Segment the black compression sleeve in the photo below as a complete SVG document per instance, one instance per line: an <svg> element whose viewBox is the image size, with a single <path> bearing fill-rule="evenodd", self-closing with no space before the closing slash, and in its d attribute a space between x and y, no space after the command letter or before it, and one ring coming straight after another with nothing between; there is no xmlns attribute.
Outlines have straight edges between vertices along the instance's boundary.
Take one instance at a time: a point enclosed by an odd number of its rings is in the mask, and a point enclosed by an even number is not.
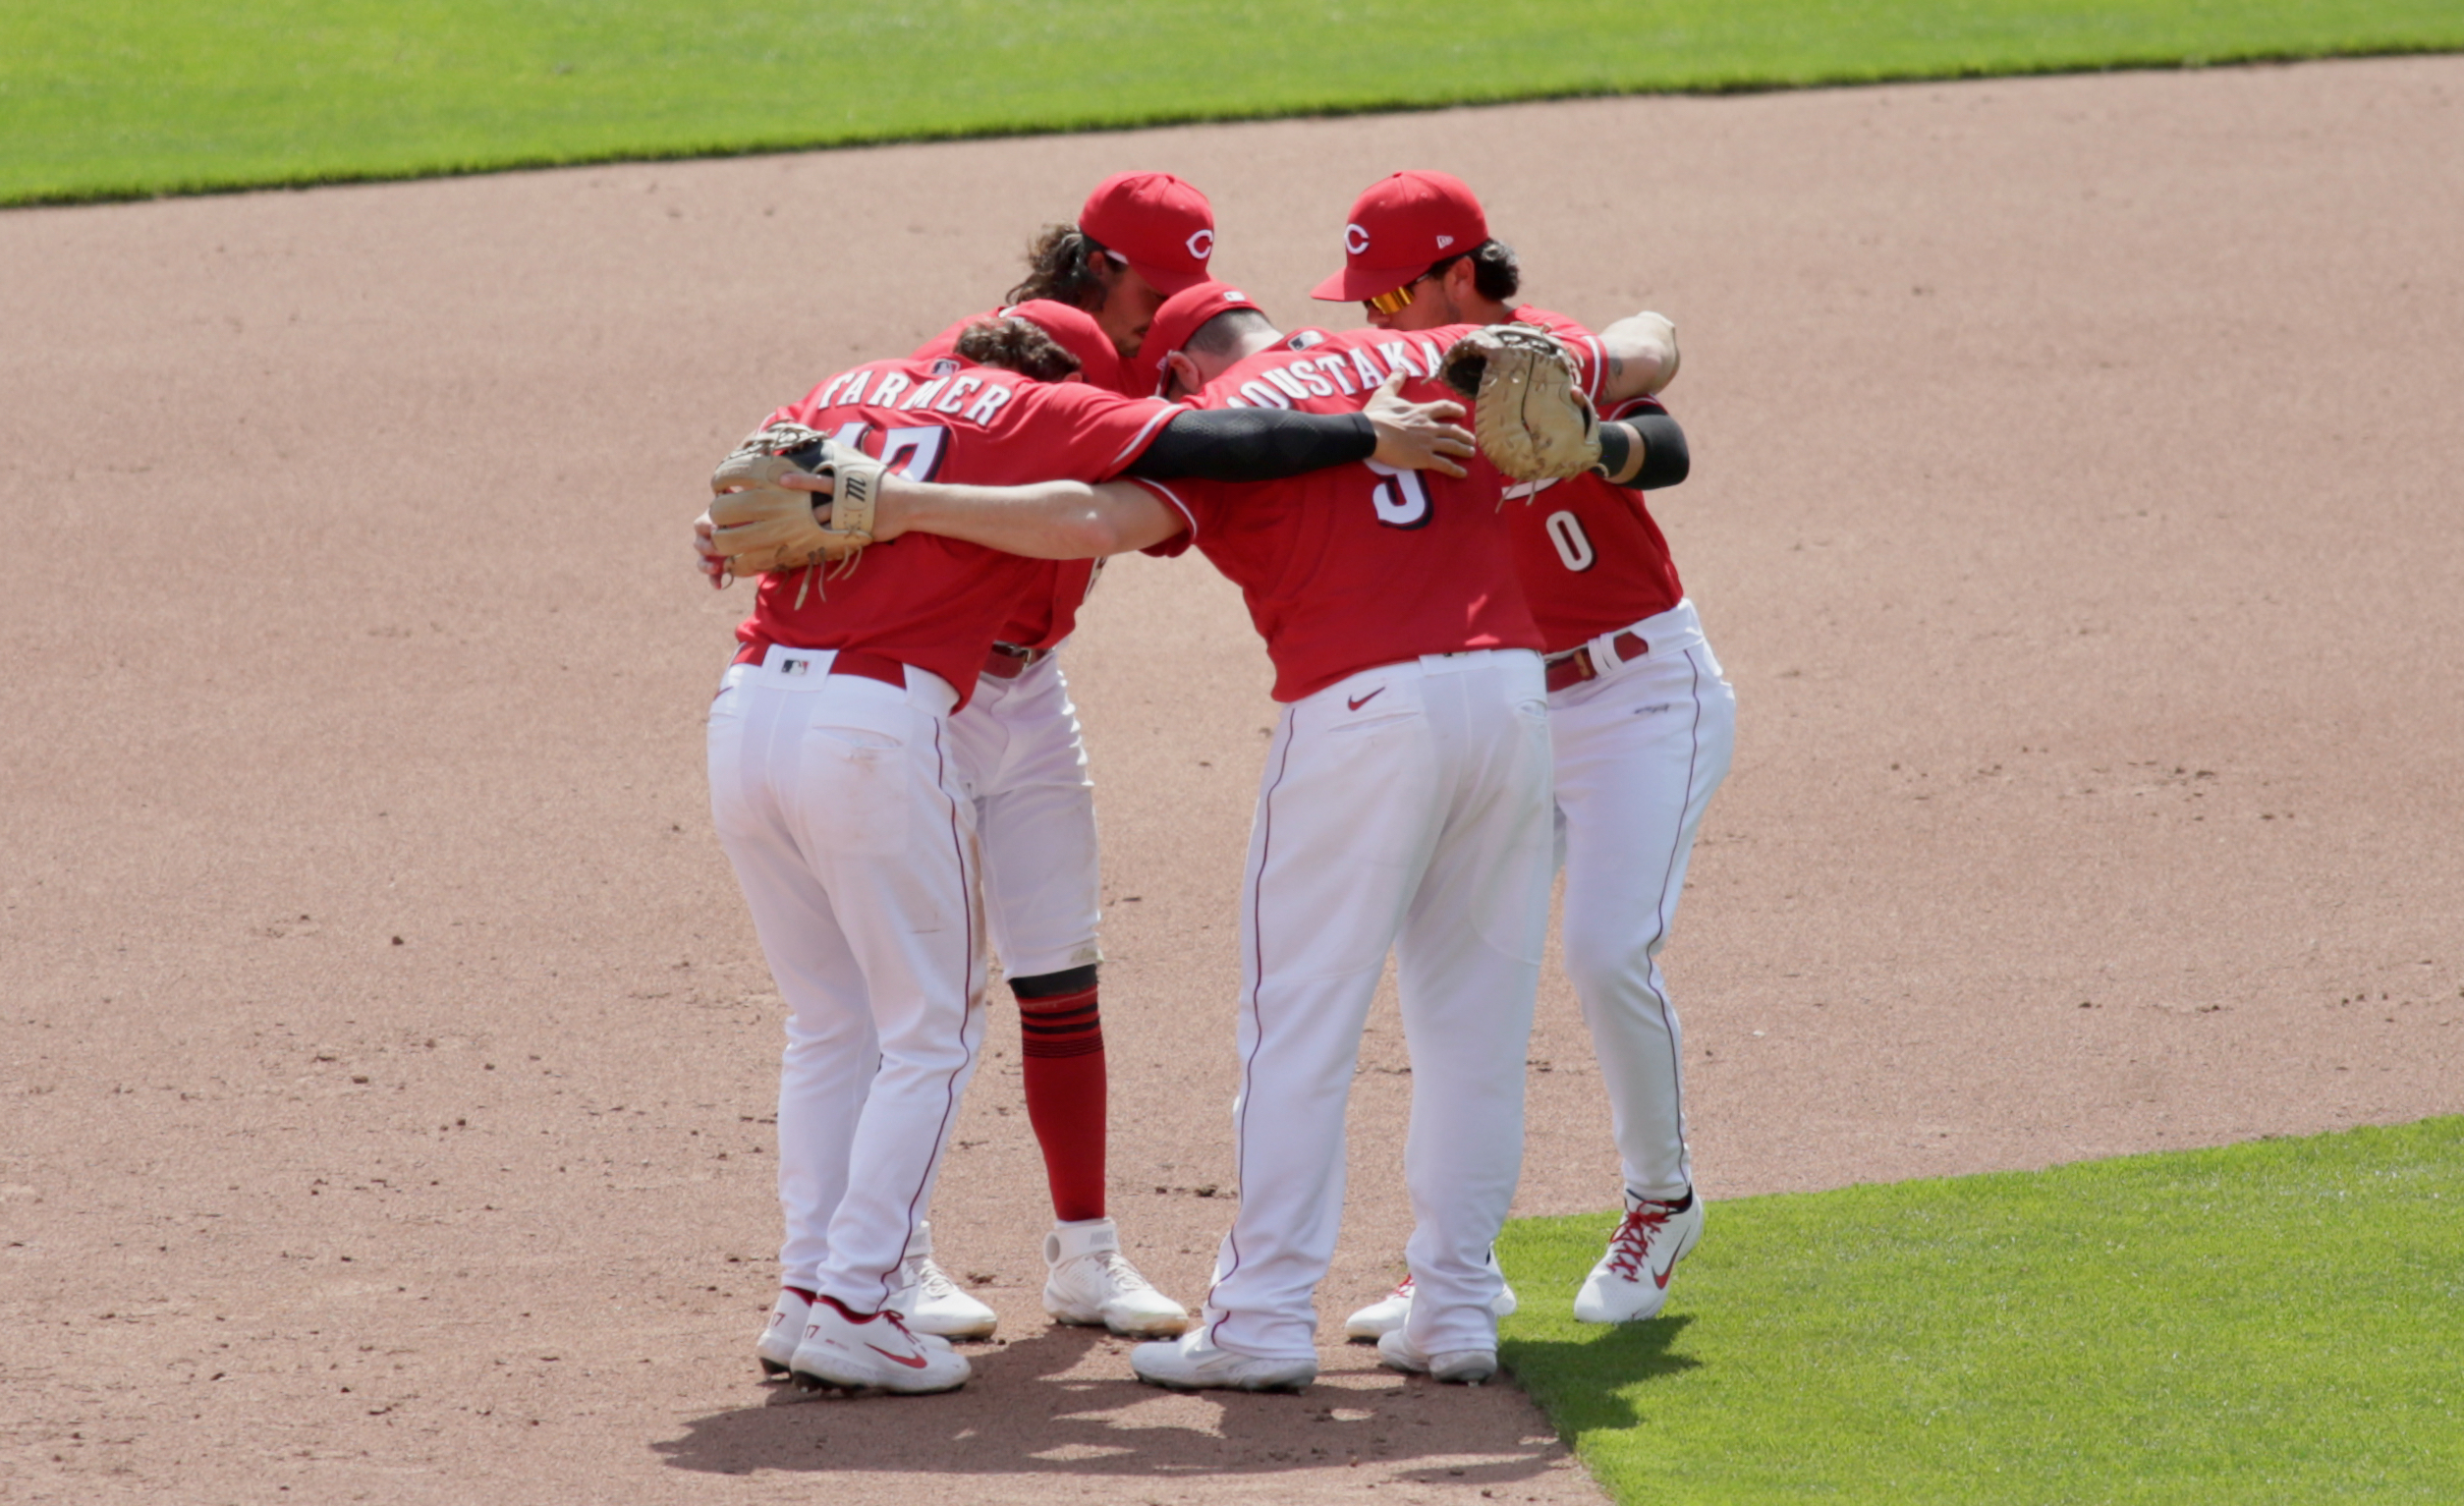
<svg viewBox="0 0 2464 1506"><path fill-rule="evenodd" d="M1631 453L1619 426L1630 427L1643 439L1646 451L1641 473L1621 484L1637 490L1659 490L1681 483L1690 473L1690 455L1682 429L1673 418L1662 412L1640 412L1601 426L1602 453L1599 472L1613 476L1629 463Z"/></svg>
<svg viewBox="0 0 2464 1506"><path fill-rule="evenodd" d="M1187 411L1172 418L1125 474L1156 480L1187 478L1237 482L1279 479L1327 467L1369 459L1376 450L1376 432L1362 414L1318 415L1263 409Z"/></svg>

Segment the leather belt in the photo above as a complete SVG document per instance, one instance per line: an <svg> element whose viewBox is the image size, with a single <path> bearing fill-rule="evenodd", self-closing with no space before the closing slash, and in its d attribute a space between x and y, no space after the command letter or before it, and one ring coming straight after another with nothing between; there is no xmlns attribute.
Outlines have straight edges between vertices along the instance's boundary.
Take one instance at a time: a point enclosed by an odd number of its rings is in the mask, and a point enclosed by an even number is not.
<svg viewBox="0 0 2464 1506"><path fill-rule="evenodd" d="M1048 649L1029 648L997 641L988 652L981 671L983 675L1003 681L1016 680L1049 653Z"/></svg>
<svg viewBox="0 0 2464 1506"><path fill-rule="evenodd" d="M907 685L906 666L900 661L862 649L843 649L834 651L827 673L859 676L901 688ZM763 659L770 644L756 641L743 645L731 662L739 664L758 663Z"/></svg>
<svg viewBox="0 0 2464 1506"><path fill-rule="evenodd" d="M1554 693L1597 677L1599 673L1588 643L1559 654L1545 656L1544 676L1546 691ZM1630 631L1621 631L1611 638L1610 643L1622 662L1649 654L1649 642Z"/></svg>

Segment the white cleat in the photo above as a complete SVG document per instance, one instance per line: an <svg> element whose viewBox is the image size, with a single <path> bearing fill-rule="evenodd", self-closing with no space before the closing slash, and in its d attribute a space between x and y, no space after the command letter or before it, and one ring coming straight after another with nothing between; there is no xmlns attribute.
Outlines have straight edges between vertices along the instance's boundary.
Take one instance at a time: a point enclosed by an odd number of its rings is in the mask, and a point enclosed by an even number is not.
<svg viewBox="0 0 2464 1506"><path fill-rule="evenodd" d="M1346 1338L1356 1342L1373 1342L1405 1325L1411 1312L1414 1287L1413 1279L1408 1275L1385 1298L1356 1311L1345 1321ZM1510 1284L1502 1284L1500 1292L1490 1305L1493 1315L1501 1319L1514 1313L1518 1308L1518 1300ZM1493 1251L1488 1261L1494 1263Z"/></svg>
<svg viewBox="0 0 2464 1506"><path fill-rule="evenodd" d="M1474 1349L1427 1354L1414 1345L1403 1328L1395 1328L1382 1335L1376 1343L1382 1366L1409 1373L1427 1374L1441 1382L1477 1386L1495 1375L1498 1366L1495 1349Z"/></svg>
<svg viewBox="0 0 2464 1506"><path fill-rule="evenodd" d="M1675 1264L1699 1243L1704 1221L1704 1200L1690 1192L1681 1204L1627 1197L1627 1213L1575 1298L1573 1312L1578 1320L1595 1323L1617 1323L1652 1319L1661 1313Z"/></svg>
<svg viewBox="0 0 2464 1506"><path fill-rule="evenodd" d="M919 1224L916 1240L901 1265L900 1287L891 1294L884 1306L900 1313L910 1331L954 1339L983 1339L991 1336L999 1320L993 1310L964 1290L931 1258L929 1221Z"/></svg>
<svg viewBox="0 0 2464 1506"><path fill-rule="evenodd" d="M1109 1218L1057 1226L1045 1239L1044 1252L1050 1273L1043 1294L1043 1308L1055 1320L1067 1324L1104 1327L1118 1335L1148 1338L1181 1335L1191 1324L1190 1314L1178 1304L1155 1289L1120 1251L1116 1226Z"/></svg>
<svg viewBox="0 0 2464 1506"><path fill-rule="evenodd" d="M765 1378L779 1377L789 1373L794 1354L810 1321L810 1304L795 1292L782 1290L756 1343L756 1355Z"/></svg>
<svg viewBox="0 0 2464 1506"><path fill-rule="evenodd" d="M900 1314L889 1308L868 1315L855 1313L825 1294L812 1305L809 1322L789 1364L794 1380L808 1389L882 1390L900 1394L923 1394L954 1389L964 1384L973 1373L969 1362L936 1337L911 1333Z"/></svg>
<svg viewBox="0 0 2464 1506"><path fill-rule="evenodd" d="M1316 1378L1316 1358L1282 1360L1255 1357L1215 1347L1205 1341L1203 1331L1193 1331L1180 1338L1137 1345L1131 1352L1132 1369L1140 1381L1172 1390L1233 1389L1251 1391L1299 1391Z"/></svg>

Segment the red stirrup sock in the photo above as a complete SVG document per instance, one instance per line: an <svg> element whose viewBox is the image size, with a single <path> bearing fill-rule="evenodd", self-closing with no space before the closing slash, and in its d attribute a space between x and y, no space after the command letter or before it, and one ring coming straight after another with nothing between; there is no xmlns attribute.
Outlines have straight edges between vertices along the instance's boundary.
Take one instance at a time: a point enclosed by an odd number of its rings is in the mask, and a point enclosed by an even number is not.
<svg viewBox="0 0 2464 1506"><path fill-rule="evenodd" d="M1093 965L1058 973L1011 980L1021 1014L1023 1083L1029 1117L1043 1153L1056 1219L1065 1223L1105 1217L1106 1121L1107 1080Z"/></svg>

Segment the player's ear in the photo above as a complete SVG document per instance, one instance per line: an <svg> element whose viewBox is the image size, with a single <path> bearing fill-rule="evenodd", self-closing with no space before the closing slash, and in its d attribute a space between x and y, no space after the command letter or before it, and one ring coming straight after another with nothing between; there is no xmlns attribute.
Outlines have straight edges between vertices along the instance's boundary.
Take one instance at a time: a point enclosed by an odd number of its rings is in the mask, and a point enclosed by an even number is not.
<svg viewBox="0 0 2464 1506"><path fill-rule="evenodd" d="M1204 377L1195 362L1182 351L1173 351L1165 357L1162 396L1176 401L1197 394L1204 385Z"/></svg>

